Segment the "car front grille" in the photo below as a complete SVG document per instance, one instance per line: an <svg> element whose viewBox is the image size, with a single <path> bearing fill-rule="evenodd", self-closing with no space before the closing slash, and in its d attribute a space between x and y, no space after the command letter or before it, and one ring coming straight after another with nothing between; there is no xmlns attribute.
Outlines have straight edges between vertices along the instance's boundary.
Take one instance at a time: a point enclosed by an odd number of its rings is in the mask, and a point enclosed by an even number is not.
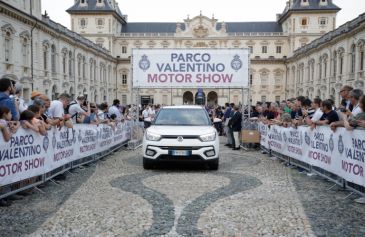
<svg viewBox="0 0 365 237"><path fill-rule="evenodd" d="M162 149L163 150L198 150L202 148L205 148L203 147L199 147L183 146L179 147L173 146L159 146L158 148Z"/></svg>

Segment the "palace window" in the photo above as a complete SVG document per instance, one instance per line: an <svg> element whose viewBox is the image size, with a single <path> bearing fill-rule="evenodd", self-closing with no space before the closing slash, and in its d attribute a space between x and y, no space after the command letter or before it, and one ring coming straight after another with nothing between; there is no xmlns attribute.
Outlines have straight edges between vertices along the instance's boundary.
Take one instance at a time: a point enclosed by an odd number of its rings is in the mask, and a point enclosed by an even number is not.
<svg viewBox="0 0 365 237"><path fill-rule="evenodd" d="M28 39L26 38L25 37L22 41L21 49L22 55L23 65L26 66L28 65Z"/></svg>
<svg viewBox="0 0 365 237"><path fill-rule="evenodd" d="M80 26L83 28L87 27L86 26L86 19L81 19L80 22Z"/></svg>
<svg viewBox="0 0 365 237"><path fill-rule="evenodd" d="M303 26L307 26L308 24L308 19L306 18L302 18L301 21L301 25Z"/></svg>
<svg viewBox="0 0 365 237"><path fill-rule="evenodd" d="M90 63L90 76L89 74L90 78L91 82L93 79L93 61L91 58Z"/></svg>
<svg viewBox="0 0 365 237"><path fill-rule="evenodd" d="M5 46L4 50L5 62L10 62L11 60L12 43L12 39L11 34L10 32L6 32L5 37Z"/></svg>
<svg viewBox="0 0 365 237"><path fill-rule="evenodd" d="M322 27L323 26L327 25L327 18L319 18L319 23Z"/></svg>
<svg viewBox="0 0 365 237"><path fill-rule="evenodd" d="M81 57L79 54L77 64L77 68L78 74L77 74L80 79L81 75Z"/></svg>
<svg viewBox="0 0 365 237"><path fill-rule="evenodd" d="M127 85L127 75L126 74L122 74L122 83L123 85Z"/></svg>
<svg viewBox="0 0 365 237"><path fill-rule="evenodd" d="M83 60L82 71L82 77L85 78L86 78L86 60L85 56L83 56Z"/></svg>
<svg viewBox="0 0 365 237"><path fill-rule="evenodd" d="M356 46L354 45L352 45L351 52L351 73L354 73L355 72L356 58Z"/></svg>
<svg viewBox="0 0 365 237"><path fill-rule="evenodd" d="M344 55L345 54L341 53L340 58L340 75L344 74L343 73L343 69Z"/></svg>
<svg viewBox="0 0 365 237"><path fill-rule="evenodd" d="M126 54L127 52L127 47L126 46L122 46L122 54Z"/></svg>
<svg viewBox="0 0 365 237"><path fill-rule="evenodd" d="M360 70L363 71L364 69L364 48L362 48L362 51L360 53Z"/></svg>
<svg viewBox="0 0 365 237"><path fill-rule="evenodd" d="M47 63L48 59L48 50L47 46L44 46L43 49L43 68L46 72L48 68L48 61Z"/></svg>
<svg viewBox="0 0 365 237"><path fill-rule="evenodd" d="M248 47L250 54L253 54L253 46L248 46Z"/></svg>
<svg viewBox="0 0 365 237"><path fill-rule="evenodd" d="M262 53L266 54L267 52L267 46L262 46Z"/></svg>
<svg viewBox="0 0 365 237"><path fill-rule="evenodd" d="M97 26L99 26L99 27L104 25L104 23L103 19L97 19Z"/></svg>
<svg viewBox="0 0 365 237"><path fill-rule="evenodd" d="M282 46L276 46L276 52L277 54L281 54L282 52Z"/></svg>
<svg viewBox="0 0 365 237"><path fill-rule="evenodd" d="M66 64L67 56L67 52L63 52L62 57L62 70L63 74L66 74L66 68L67 62Z"/></svg>
<svg viewBox="0 0 365 237"><path fill-rule="evenodd" d="M265 96L261 96L261 102L265 103L266 102L266 98L268 97Z"/></svg>
<svg viewBox="0 0 365 237"><path fill-rule="evenodd" d="M276 102L280 102L281 98L281 96L275 96L275 100Z"/></svg>
<svg viewBox="0 0 365 237"><path fill-rule="evenodd" d="M56 49L55 45L52 45L51 48L51 70L54 75L56 72Z"/></svg>
<svg viewBox="0 0 365 237"><path fill-rule="evenodd" d="M267 85L268 81L268 76L269 78L268 72L264 71L263 71L260 76L261 76L261 85Z"/></svg>
<svg viewBox="0 0 365 237"><path fill-rule="evenodd" d="M338 52L334 51L333 58L333 76L336 76L337 72L337 53Z"/></svg>
<svg viewBox="0 0 365 237"><path fill-rule="evenodd" d="M72 67L73 59L73 55L71 51L69 53L69 59L68 64L69 62L69 68L68 66L69 70L69 77L71 78L73 74L73 65Z"/></svg>

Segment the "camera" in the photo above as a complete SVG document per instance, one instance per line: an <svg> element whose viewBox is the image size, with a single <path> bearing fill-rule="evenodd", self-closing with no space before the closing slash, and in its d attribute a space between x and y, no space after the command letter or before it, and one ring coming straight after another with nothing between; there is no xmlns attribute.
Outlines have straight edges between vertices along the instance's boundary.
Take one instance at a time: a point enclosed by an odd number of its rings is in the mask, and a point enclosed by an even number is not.
<svg viewBox="0 0 365 237"><path fill-rule="evenodd" d="M348 110L346 108L340 108L340 112L344 113Z"/></svg>

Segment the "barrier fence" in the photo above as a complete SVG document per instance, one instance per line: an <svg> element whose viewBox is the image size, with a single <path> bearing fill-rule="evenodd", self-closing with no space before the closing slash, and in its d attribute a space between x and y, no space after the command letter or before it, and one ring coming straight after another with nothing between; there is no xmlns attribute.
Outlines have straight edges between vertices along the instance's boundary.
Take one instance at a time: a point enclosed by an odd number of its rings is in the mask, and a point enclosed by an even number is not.
<svg viewBox="0 0 365 237"><path fill-rule="evenodd" d="M30 130L25 130L21 128L12 136L9 142L5 142L0 135L0 199L26 189L37 186L68 170L96 161L106 156L125 145L131 138L140 139L139 135L136 137L135 131L139 131L141 127L141 122L127 121L118 124L114 127L106 125L92 125L76 124L72 129L64 127L60 130L54 127L44 136Z"/></svg>
<svg viewBox="0 0 365 237"><path fill-rule="evenodd" d="M348 131L344 128L338 128L335 133L327 126L320 126L313 130L306 126L300 126L297 128L287 128L275 125L266 125L262 123L258 123L258 129L261 135L260 142L261 148L276 157L284 160L289 163L300 167L332 181L337 184L349 189L354 192L364 195L365 185L364 169L365 165L365 130L360 130Z"/></svg>

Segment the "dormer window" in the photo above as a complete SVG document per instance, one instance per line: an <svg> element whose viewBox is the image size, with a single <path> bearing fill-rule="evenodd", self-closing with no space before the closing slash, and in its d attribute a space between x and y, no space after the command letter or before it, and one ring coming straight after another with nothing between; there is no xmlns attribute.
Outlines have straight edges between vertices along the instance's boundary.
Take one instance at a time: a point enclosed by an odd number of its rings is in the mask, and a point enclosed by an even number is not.
<svg viewBox="0 0 365 237"><path fill-rule="evenodd" d="M320 5L323 6L328 5L328 1L326 0L320 0Z"/></svg>
<svg viewBox="0 0 365 237"><path fill-rule="evenodd" d="M301 0L301 5L304 6L309 6L309 0Z"/></svg>

